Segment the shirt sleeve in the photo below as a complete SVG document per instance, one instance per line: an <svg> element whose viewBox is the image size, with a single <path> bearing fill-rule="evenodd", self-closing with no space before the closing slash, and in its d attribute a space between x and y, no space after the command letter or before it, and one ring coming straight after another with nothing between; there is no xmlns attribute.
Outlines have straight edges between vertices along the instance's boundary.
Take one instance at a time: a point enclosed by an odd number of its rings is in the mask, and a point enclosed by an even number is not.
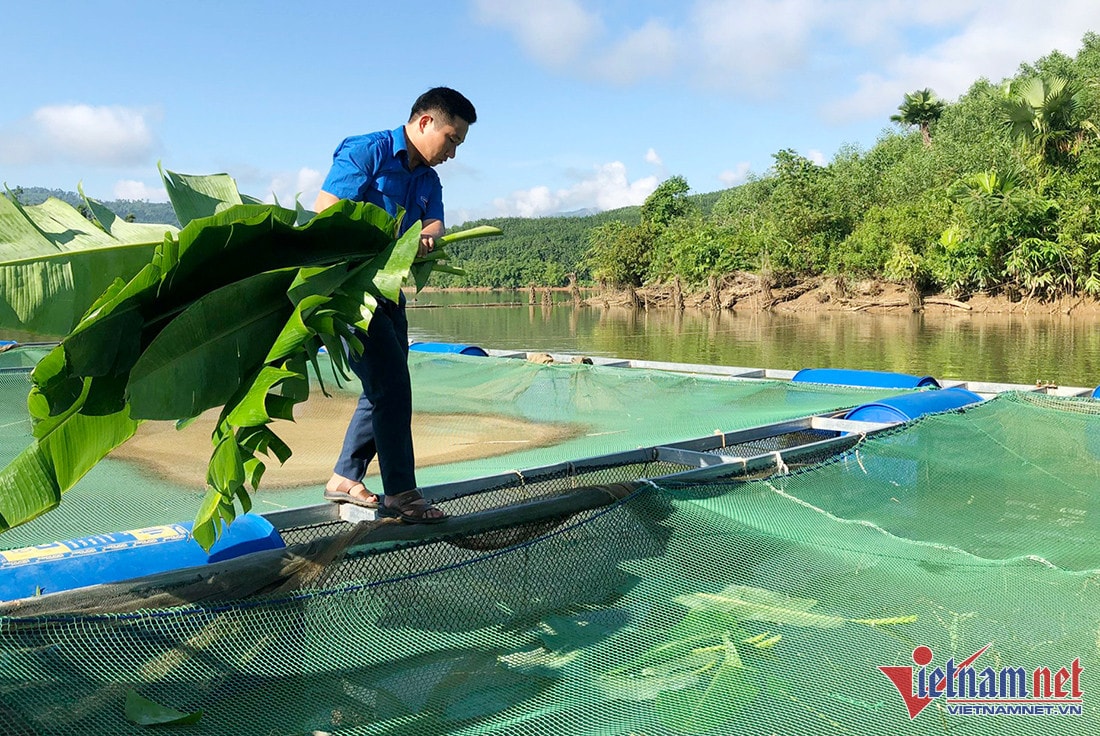
<svg viewBox="0 0 1100 736"><path fill-rule="evenodd" d="M366 192L376 175L379 159L377 146L371 142L347 138L338 146L333 156L333 163L321 189L341 199L350 199L356 201L364 201Z"/></svg>
<svg viewBox="0 0 1100 736"><path fill-rule="evenodd" d="M442 186L437 177L433 186L428 195L428 202L424 209L423 220L438 220L445 224L443 199L442 196Z"/></svg>

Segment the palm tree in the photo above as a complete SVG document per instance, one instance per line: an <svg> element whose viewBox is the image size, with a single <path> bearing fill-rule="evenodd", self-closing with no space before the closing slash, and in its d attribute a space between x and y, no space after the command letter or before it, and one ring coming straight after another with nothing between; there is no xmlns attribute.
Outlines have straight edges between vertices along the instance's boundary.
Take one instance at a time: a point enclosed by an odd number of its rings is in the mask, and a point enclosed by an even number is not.
<svg viewBox="0 0 1100 736"><path fill-rule="evenodd" d="M936 97L934 92L929 87L906 94L903 103L898 107L899 113L891 116L890 120L906 126L919 125L925 147L931 147L930 126L940 118L946 106L944 102Z"/></svg>
<svg viewBox="0 0 1100 736"><path fill-rule="evenodd" d="M1008 88L1001 104L1005 125L1013 136L1025 141L1048 163L1054 163L1077 153L1089 132L1100 135L1095 125L1083 117L1083 105L1079 89L1067 79L1057 76L1040 76L1014 82Z"/></svg>

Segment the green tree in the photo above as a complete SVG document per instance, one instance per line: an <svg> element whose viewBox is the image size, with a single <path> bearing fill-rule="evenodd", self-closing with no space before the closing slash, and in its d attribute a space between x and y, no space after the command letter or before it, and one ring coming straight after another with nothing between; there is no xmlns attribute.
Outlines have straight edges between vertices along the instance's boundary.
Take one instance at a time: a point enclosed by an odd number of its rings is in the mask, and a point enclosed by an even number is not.
<svg viewBox="0 0 1100 736"><path fill-rule="evenodd" d="M1057 204L1033 188L1024 185L1020 173L988 171L975 174L958 181L947 192L955 207L952 223L943 236L938 258L933 258L930 266L939 281L960 294L1003 286L1032 293L1048 292L1047 284L1064 281L1056 272L1062 262L1052 255L1049 243L1056 239Z"/></svg>
<svg viewBox="0 0 1100 736"><path fill-rule="evenodd" d="M1037 76L1018 80L1009 85L1002 103L1003 123L1015 139L1021 140L1047 165L1065 164L1078 155L1088 136L1100 135L1096 126L1084 116L1084 105L1078 87L1063 76Z"/></svg>
<svg viewBox="0 0 1100 736"><path fill-rule="evenodd" d="M891 120L907 126L918 126L920 130L925 147L930 148L932 144L931 135L931 127L939 120L947 104L937 98L931 89L926 88L905 94L904 102L898 107L899 113L891 116Z"/></svg>
<svg viewBox="0 0 1100 736"><path fill-rule="evenodd" d="M843 240L851 230L851 224L842 208L838 204L835 176L832 168L819 166L789 148L773 154L775 162L772 172L776 184L764 206L768 227L761 229L775 236L766 250L775 270L804 275L820 273L826 267L830 250Z"/></svg>
<svg viewBox="0 0 1100 736"><path fill-rule="evenodd" d="M686 195L690 189L685 179L681 176L674 176L665 180L647 198L641 208L641 217L643 224L648 225L657 230L667 227L675 221L688 215L694 207Z"/></svg>
<svg viewBox="0 0 1100 736"><path fill-rule="evenodd" d="M598 282L616 286L641 286L649 269L651 248L653 240L652 231L644 225L628 225L620 221L611 221L592 229L588 237L589 249L585 258L585 264L591 271L593 277Z"/></svg>

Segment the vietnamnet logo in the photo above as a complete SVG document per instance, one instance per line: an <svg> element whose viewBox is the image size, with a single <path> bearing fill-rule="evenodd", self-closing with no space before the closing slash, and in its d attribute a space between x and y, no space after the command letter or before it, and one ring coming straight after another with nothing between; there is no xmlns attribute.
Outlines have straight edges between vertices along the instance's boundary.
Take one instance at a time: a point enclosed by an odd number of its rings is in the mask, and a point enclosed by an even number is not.
<svg viewBox="0 0 1100 736"><path fill-rule="evenodd" d="M978 668L974 663L992 644L988 644L958 664L952 657L941 667L928 668L933 659L932 649L922 645L914 649L912 657L915 666L882 666L878 667L900 693L912 721L933 701L940 700L948 715L1081 715L1083 702L1081 686L1082 667L1078 657L1068 666L1054 670L1049 667L1038 667L1029 672L1022 667Z"/></svg>

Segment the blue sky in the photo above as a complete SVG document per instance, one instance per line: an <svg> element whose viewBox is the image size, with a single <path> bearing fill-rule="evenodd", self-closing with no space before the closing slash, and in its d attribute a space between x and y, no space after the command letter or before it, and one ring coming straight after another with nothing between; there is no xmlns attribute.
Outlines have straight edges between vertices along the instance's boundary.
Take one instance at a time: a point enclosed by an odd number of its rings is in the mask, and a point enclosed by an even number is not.
<svg viewBox="0 0 1100 736"><path fill-rule="evenodd" d="M94 198L166 200L156 166L186 173L229 172L248 195L312 203L340 139L404 123L415 96L433 85L461 89L477 106L479 118L454 160L439 167L450 224L484 216L537 216L584 208L606 209L640 203L665 177L682 174L695 192L716 191L766 172L776 151L789 148L824 164L844 145L872 146L907 91L929 87L953 101L981 76L997 82L1054 49L1074 55L1086 30L1100 31L1098 0L896 0L421 0L417 2L244 0L5 2L0 35L6 78L0 104L0 183L75 190L78 183Z"/></svg>

